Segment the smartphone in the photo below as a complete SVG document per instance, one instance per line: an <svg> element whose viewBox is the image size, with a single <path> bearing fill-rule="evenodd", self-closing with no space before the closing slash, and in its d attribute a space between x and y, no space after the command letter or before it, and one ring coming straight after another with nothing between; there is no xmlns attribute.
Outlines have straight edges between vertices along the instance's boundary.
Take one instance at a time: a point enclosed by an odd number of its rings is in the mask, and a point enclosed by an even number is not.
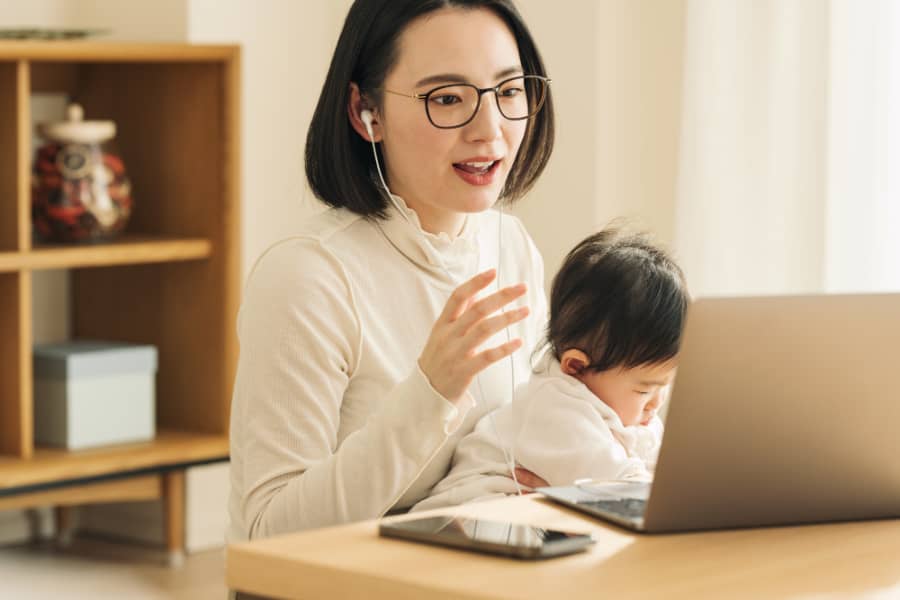
<svg viewBox="0 0 900 600"><path fill-rule="evenodd" d="M522 559L541 559L566 555L585 550L595 541L590 534L561 531L526 525L453 516L434 516L412 520L381 522L379 526L379 534L384 537L396 538Z"/></svg>

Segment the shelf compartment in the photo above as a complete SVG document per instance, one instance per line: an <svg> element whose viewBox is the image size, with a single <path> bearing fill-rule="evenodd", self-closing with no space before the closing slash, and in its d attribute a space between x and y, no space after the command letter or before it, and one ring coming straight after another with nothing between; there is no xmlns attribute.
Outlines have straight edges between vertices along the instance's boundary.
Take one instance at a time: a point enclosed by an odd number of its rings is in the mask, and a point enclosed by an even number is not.
<svg viewBox="0 0 900 600"><path fill-rule="evenodd" d="M156 421L158 429L178 429L219 434L227 432L236 350L230 342L234 331L234 316L222 300L221 280L215 260L75 270L72 274L72 334L74 338L107 340L151 344L157 347L159 359L156 383Z"/></svg>
<svg viewBox="0 0 900 600"><path fill-rule="evenodd" d="M0 498L39 489L43 486L66 485L127 474L131 474L227 459L229 450L228 436L178 431L161 430L153 441L74 451L42 447L38 447L30 459L0 457Z"/></svg>
<svg viewBox="0 0 900 600"><path fill-rule="evenodd" d="M87 245L38 244L31 251L19 252L0 252L0 272L7 272L19 270L35 270L77 268L171 262L207 259L212 255L212 243L209 239L154 236L135 234L126 234L109 243Z"/></svg>

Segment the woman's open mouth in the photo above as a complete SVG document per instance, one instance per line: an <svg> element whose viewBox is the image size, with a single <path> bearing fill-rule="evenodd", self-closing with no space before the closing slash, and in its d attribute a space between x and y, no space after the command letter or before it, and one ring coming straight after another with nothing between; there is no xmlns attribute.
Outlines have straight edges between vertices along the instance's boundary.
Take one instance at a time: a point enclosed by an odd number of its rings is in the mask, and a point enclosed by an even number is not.
<svg viewBox="0 0 900 600"><path fill-rule="evenodd" d="M499 169L500 160L472 160L453 164L454 170L460 178L471 185L481 186L491 184L495 175Z"/></svg>

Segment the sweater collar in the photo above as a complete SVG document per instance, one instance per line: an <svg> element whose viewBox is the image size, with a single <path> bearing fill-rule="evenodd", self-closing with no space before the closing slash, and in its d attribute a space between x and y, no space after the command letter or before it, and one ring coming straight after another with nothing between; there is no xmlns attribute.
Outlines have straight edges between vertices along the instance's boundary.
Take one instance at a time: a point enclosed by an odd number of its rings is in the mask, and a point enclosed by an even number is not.
<svg viewBox="0 0 900 600"><path fill-rule="evenodd" d="M444 232L436 235L422 229L420 220L416 212L408 206L402 198L392 194L400 209L390 203L386 211L388 218L376 220L376 224L394 247L415 264L432 273L438 278L451 284L461 282L475 274L478 267L478 249L477 236L482 219L480 214L467 214L462 230L454 240Z"/></svg>
<svg viewBox="0 0 900 600"><path fill-rule="evenodd" d="M535 369L535 373L544 373L551 377L557 378L565 382L573 395L583 397L591 403L613 432L624 432L631 428L624 425L617 413L602 400L593 394L588 387L577 378L562 371L560 362L553 356L553 352L548 348L539 360Z"/></svg>

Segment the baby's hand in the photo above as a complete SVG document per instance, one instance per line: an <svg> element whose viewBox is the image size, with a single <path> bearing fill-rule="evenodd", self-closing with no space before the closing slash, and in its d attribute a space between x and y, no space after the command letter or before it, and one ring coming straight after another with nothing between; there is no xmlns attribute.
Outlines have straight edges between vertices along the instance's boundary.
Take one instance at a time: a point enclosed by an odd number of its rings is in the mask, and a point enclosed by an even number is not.
<svg viewBox="0 0 900 600"><path fill-rule="evenodd" d="M520 486L531 488L530 492L539 487L547 487L549 486L548 482L543 479L532 472L522 467L517 466L515 469L515 476Z"/></svg>

